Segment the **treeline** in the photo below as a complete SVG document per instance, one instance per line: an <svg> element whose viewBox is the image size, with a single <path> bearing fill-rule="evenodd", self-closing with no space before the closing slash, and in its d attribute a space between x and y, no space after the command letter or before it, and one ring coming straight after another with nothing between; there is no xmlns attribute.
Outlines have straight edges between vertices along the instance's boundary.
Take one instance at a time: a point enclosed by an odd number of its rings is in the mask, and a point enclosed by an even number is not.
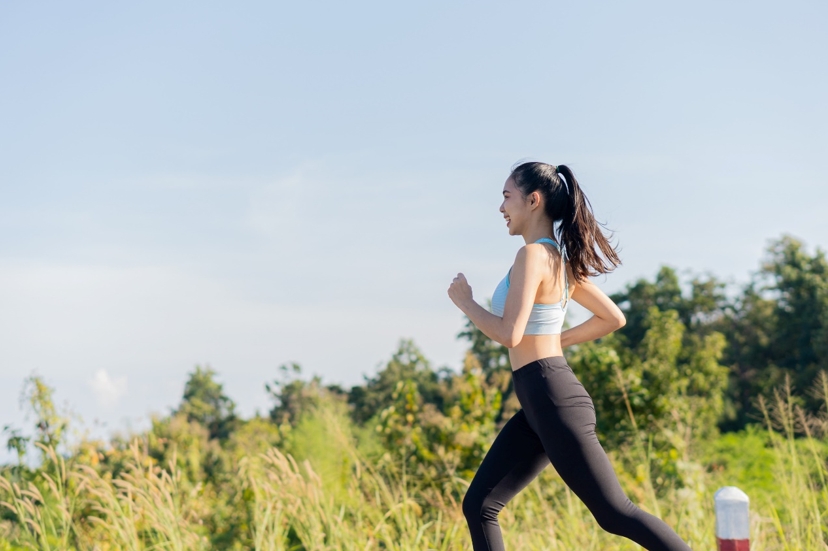
<svg viewBox="0 0 828 551"><path fill-rule="evenodd" d="M243 478L250 461L274 448L299 460L308 459L322 477L331 493L344 496L349 477L368 466L387 480L401 477L421 490L418 507L458 513L463 491L499 429L520 406L513 391L507 350L468 324L457 336L470 344L461 371L434 367L411 340L404 340L379 371L351 389L304 376L298 364L281 365L278 377L264 385L274 405L267 415L241 419L212 369L199 366L190 374L180 403L169 415L155 418L147 432L98 441L67 442L68 420L54 407L51 388L38 377L28 378L23 395L36 420L33 432L5 426L6 446L18 454L18 463L0 468L0 550L5 540L43 546L45 540L65 537L70 547L81 548L104 527L113 513L91 497L74 502L77 509L63 515L64 527L34 529L27 519L25 486L51 488L48 483L71 463L87 487L110 480L117 495L118 481L135 480L139 468L176 473L174 497L187 503L188 525L208 549L254 548L258 531L256 477ZM781 388L793 389L788 405L799 406L803 421L794 431L808 431L823 414L824 396L811 390L821 386L820 372L828 367L828 263L821 249L811 255L800 241L786 235L770 244L763 262L747 284L735 289L711 275L680 276L673 268L663 267L653 280L638 280L613 297L627 316L627 325L614 335L566 350L568 360L596 403L599 437L621 467L634 471L646 462L648 491L659 497L694 483L690 461L705 469L717 469L713 459L700 460L699 448L719 440L722 433L756 434L749 427L769 423L775 393ZM301 534L287 522L285 548L304 546ZM62 497L30 499L32 512ZM135 532L136 541L150 542L160 531Z"/></svg>

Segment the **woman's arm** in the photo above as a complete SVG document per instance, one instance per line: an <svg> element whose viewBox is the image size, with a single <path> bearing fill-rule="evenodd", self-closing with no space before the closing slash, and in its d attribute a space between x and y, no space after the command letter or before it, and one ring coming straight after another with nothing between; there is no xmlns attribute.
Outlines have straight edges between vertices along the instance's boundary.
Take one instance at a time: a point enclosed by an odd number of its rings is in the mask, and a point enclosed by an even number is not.
<svg viewBox="0 0 828 551"><path fill-rule="evenodd" d="M587 279L577 284L570 298L583 306L593 314L589 320L561 333L561 346L566 347L600 338L624 326L626 322L625 316L618 306L599 288Z"/></svg>
<svg viewBox="0 0 828 551"><path fill-rule="evenodd" d="M472 322L476 326L489 338L509 348L516 346L522 339L544 272L546 255L542 244L530 244L523 247L518 251L510 276L510 285L502 317L497 316L488 311L473 300L471 288L462 273L458 274L449 288L448 293L451 299Z"/></svg>

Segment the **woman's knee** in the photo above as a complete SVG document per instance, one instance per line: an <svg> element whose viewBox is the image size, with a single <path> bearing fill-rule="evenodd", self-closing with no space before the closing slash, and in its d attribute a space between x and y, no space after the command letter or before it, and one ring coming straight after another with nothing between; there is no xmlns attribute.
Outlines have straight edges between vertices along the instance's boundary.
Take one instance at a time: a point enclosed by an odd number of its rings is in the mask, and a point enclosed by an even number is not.
<svg viewBox="0 0 828 551"><path fill-rule="evenodd" d="M608 504L593 511L593 515L601 528L606 531L615 535L626 536L630 530L635 530L635 525L637 522L636 513L639 509L631 502L628 499L625 503L619 506L615 506Z"/></svg>
<svg viewBox="0 0 828 551"><path fill-rule="evenodd" d="M601 528L607 532L616 535L624 535L625 528L625 524L629 519L619 514L608 514L595 515L596 520Z"/></svg>
<svg viewBox="0 0 828 551"><path fill-rule="evenodd" d="M477 502L470 493L467 492L464 497L462 503L462 510L464 515L468 520L472 520L473 517L479 513L480 508Z"/></svg>
<svg viewBox="0 0 828 551"><path fill-rule="evenodd" d="M496 518L501 508L497 503L488 496L470 489L464 496L462 504L462 510L465 517L468 521L478 522L484 520L491 520Z"/></svg>
<svg viewBox="0 0 828 551"><path fill-rule="evenodd" d="M467 492L464 497L462 503L462 510L465 517L469 522L476 522L481 519L482 511L482 500L478 498L473 492Z"/></svg>

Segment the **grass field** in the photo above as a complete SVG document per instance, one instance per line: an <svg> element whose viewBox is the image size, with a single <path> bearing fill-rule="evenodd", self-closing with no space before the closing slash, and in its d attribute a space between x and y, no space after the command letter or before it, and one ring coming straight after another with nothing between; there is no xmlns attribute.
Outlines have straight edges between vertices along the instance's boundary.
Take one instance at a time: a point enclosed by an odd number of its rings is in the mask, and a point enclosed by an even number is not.
<svg viewBox="0 0 828 551"><path fill-rule="evenodd" d="M42 466L27 480L9 466L0 479L0 502L5 514L0 529L0 550L25 549L68 550L148 550L253 549L267 551L308 550L457 550L472 549L459 501L469 481L458 475L444 477L439 485L423 482L405 472L391 453L369 463L355 443L349 419L333 408L320 407L304 429L309 433L300 458L274 447L238 458L231 468L236 473L223 488L236 498L222 500L216 488L188 481L181 457L173 456L166 466L149 456L141 439L135 439L124 453L116 473L101 468L81 452L65 457L44 446ZM647 446L631 447L611 455L623 486L636 504L666 520L695 550L715 549L713 494L722 485L738 485L750 495L752 550L825 550L828 495L825 440L807 432L820 429L818 419L805 419L788 396L780 394L774 404L766 404L766 428L725 435L713 442L695 444L689 459L675 461L683 482L679 485L659 484L651 479ZM509 550L634 550L637 545L602 531L579 500L567 488L550 467L501 512L501 524ZM218 545L209 522L228 503L236 503L235 538Z"/></svg>

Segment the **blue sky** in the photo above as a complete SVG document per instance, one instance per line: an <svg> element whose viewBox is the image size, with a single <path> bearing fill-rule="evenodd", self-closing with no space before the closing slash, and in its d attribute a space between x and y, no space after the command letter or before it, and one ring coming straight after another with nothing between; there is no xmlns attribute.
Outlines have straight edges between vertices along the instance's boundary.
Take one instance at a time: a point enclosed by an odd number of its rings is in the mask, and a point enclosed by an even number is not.
<svg viewBox="0 0 828 551"><path fill-rule="evenodd" d="M828 188L823 165L828 147L828 3L803 2L583 3L526 2L308 3L146 2L127 6L100 2L4 3L0 10L0 425L23 423L17 400L24 378L36 371L57 388L57 399L78 413L93 431L145 426L149 411L165 412L178 402L187 373L197 364L212 365L245 416L270 407L262 386L283 362L296 361L328 382L356 384L389 357L401 337L413 338L436 365L459 366L465 345L455 339L463 320L444 292L457 271L465 272L479 300L488 298L521 244L508 236L498 209L502 184L514 162L528 158L571 165L601 219L616 231L624 266L598 283L611 292L640 277L652 277L662 263L743 283L758 266L768 240L789 232L813 246L828 247Z"/></svg>

